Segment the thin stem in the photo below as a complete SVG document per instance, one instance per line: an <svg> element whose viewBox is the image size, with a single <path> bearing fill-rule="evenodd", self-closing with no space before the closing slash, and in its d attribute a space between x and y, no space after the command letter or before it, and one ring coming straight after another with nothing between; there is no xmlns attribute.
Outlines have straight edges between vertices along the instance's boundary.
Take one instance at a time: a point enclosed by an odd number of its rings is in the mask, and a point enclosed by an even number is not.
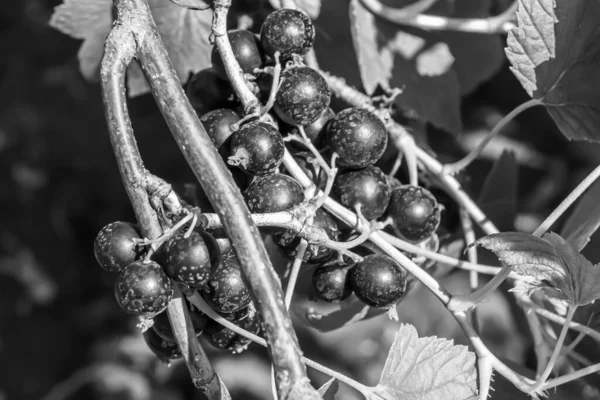
<svg viewBox="0 0 600 400"><path fill-rule="evenodd" d="M262 115L266 114L270 111L273 106L275 102L277 92L279 87L279 83L281 74L281 70L280 55L278 50L274 55L275 63L275 67L273 68L273 72L272 79L273 79L269 96L267 103L260 110L260 114Z"/></svg>
<svg viewBox="0 0 600 400"><path fill-rule="evenodd" d="M289 309L292 299L297 280L303 260L306 251L308 246L308 242L304 239L301 239L299 245L297 246L296 253L293 263L285 294L285 305L287 309Z"/></svg>
<svg viewBox="0 0 600 400"><path fill-rule="evenodd" d="M484 300L487 296L501 285L508 277L512 270L511 266L505 266L485 285L469 295L454 295L447 307L452 311L463 311L475 306L475 305Z"/></svg>
<svg viewBox="0 0 600 400"><path fill-rule="evenodd" d="M221 396L221 388L222 384L220 378L212 368L208 362L208 358L204 350L198 343L195 331L184 300L180 290L176 287L175 295L168 308L168 316L172 329L180 350L189 368L194 385L199 388L208 399L231 399L228 393Z"/></svg>
<svg viewBox="0 0 600 400"><path fill-rule="evenodd" d="M377 16L395 24L412 26L427 30L452 30L464 32L469 32L485 34L493 34L506 33L515 27L515 23L511 21L514 17L514 13L518 2L516 2L505 12L497 16L486 18L451 18L417 13L417 16L412 13L405 15L400 12L404 9L399 10L387 7L380 3L379 0L362 0L361 3L372 13ZM414 4L417 5L424 2L424 0Z"/></svg>
<svg viewBox="0 0 600 400"><path fill-rule="evenodd" d="M264 347L268 347L266 341L258 336L247 331L227 320L218 314L209 306L208 306L205 301L196 293L187 299L201 311L223 326L244 337ZM342 374L312 360L302 356L302 361L308 366L332 377L333 377L364 394L370 393L372 389Z"/></svg>
<svg viewBox="0 0 600 400"><path fill-rule="evenodd" d="M311 141L307 136L305 132L304 127L298 124L297 128L301 136L303 145L307 147L309 150L315 157L319 165L328 175L331 174L331 168L324 158Z"/></svg>
<svg viewBox="0 0 600 400"><path fill-rule="evenodd" d="M469 271L476 271L483 274L494 275L498 273L501 269L501 267L492 266L479 264L475 264L444 255L427 249L422 248L416 245L391 235L385 232L380 232L381 236L387 241L395 247L401 250L421 256L440 263L445 264ZM518 278L518 274L512 273L508 277Z"/></svg>
<svg viewBox="0 0 600 400"><path fill-rule="evenodd" d="M548 381L539 388L542 390L547 390L567 383L581 378L583 377L600 371L600 363L598 363L579 370Z"/></svg>
<svg viewBox="0 0 600 400"><path fill-rule="evenodd" d="M242 103L246 115L260 115L260 103L249 88L247 84L242 71L236 59L227 35L227 16L229 8L231 5L231 0L214 0L214 9L212 27L212 34L220 56L225 67L226 73L236 94Z"/></svg>
<svg viewBox="0 0 600 400"><path fill-rule="evenodd" d="M466 245L468 245L475 242L476 238L471 219L470 217L464 208L460 208L460 218ZM477 271L469 271L469 282L471 293L475 293L479 286L479 276ZM470 262L477 265L478 260L477 253L477 249L473 246L467 248L467 255ZM470 312L471 322L475 331L479 332L479 325L478 320L477 311L474 307Z"/></svg>
<svg viewBox="0 0 600 400"><path fill-rule="evenodd" d="M534 236L541 237L562 215L600 176L600 164L579 184L539 226L533 233Z"/></svg>
<svg viewBox="0 0 600 400"><path fill-rule="evenodd" d="M489 134L479 144L476 149L472 151L462 159L458 161L444 166L443 173L453 175L458 173L464 169L474 161L480 155L491 140L497 136L506 125L522 112L534 106L543 104L537 99L533 98L523 103L514 109L498 122Z"/></svg>
<svg viewBox="0 0 600 400"><path fill-rule="evenodd" d="M565 317L556 314L546 309L541 307L534 303L530 301L521 302L522 306L551 321L561 325L564 325L566 321ZM599 342L600 342L600 332L593 329L585 325L581 324L577 322L571 321L569 324L569 328L575 331L582 332Z"/></svg>
<svg viewBox="0 0 600 400"><path fill-rule="evenodd" d="M565 357L569 356L585 337L586 335L585 333L581 332L580 332L576 338L567 346L565 347L562 355Z"/></svg>
<svg viewBox="0 0 600 400"><path fill-rule="evenodd" d="M208 136L197 115L187 99L154 23L146 0L116 0L116 4L127 10L126 20L136 26L132 31L138 44L137 55L153 94L168 126L185 158L221 219L248 284L262 320L268 340L272 362L276 366L279 397L284 400L302 398L318 398L317 392L308 383L305 367L300 357L300 348L288 313L283 304L283 293L257 228L253 223L248 209L241 194L230 173ZM240 82L244 79L230 48L224 24L229 1L215 1L215 14L216 42L227 71L232 82ZM243 83L248 92L243 91L242 85L234 85L247 111L260 103Z"/></svg>
<svg viewBox="0 0 600 400"><path fill-rule="evenodd" d="M577 308L576 306L570 306L567 311L566 318L557 341L553 352L549 361L540 377L536 381L535 389L536 389L545 383L547 379L551 374L556 361L561 353L561 349L567 334L569 327L571 321Z"/></svg>

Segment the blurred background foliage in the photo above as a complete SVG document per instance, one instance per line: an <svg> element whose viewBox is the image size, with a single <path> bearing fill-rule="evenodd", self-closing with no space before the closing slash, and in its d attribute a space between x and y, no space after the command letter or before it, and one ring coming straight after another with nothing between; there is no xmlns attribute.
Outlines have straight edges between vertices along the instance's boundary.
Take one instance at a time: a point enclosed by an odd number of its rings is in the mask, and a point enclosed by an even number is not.
<svg viewBox="0 0 600 400"><path fill-rule="evenodd" d="M92 250L93 239L101 227L114 220L132 220L133 214L123 189L107 135L98 85L85 82L79 73L76 55L80 43L48 27L48 19L59 0L0 1L0 250L0 400L119 399L135 400L152 399L179 400L200 398L189 381L185 367L176 363L169 368L156 362L142 340L134 321L121 312L113 298L113 277L96 266ZM489 170L502 151L518 145L525 157L518 158L519 179L500 177L492 186L499 190L514 188L518 194L516 226L530 231L600 159L598 145L567 142L541 107L521 115L509 128L510 142L503 142L469 169L468 178L462 177L467 189L477 197ZM300 322L295 325L305 354L368 384L376 384L398 325L382 316L324 335ZM495 76L463 99L461 111L466 132L458 137L430 127L427 132L429 144L445 160L456 159L469 145L469 140L486 131L503 115L527 98L505 62ZM131 117L147 169L175 184L194 181L151 97L147 95L130 100ZM495 294L479 307L483 338L498 356L530 368L534 368L530 338L507 290ZM212 360L236 399L270 399L269 368L265 351L257 347L237 356L215 351L207 344ZM418 286L399 306L400 321L414 324L421 336L438 335L469 344L454 321L433 296ZM451 292L466 292L468 282L464 273L454 272L440 278ZM497 377L493 399L520 399L511 386ZM326 33L347 47L351 40L334 31ZM585 252L594 263L600 259L593 242ZM337 395L341 399L359 398L344 386ZM309 371L317 386L325 382L328 377ZM494 258L482 254L482 262L494 263ZM532 163L536 156L544 162ZM499 213L497 223L506 217Z"/></svg>

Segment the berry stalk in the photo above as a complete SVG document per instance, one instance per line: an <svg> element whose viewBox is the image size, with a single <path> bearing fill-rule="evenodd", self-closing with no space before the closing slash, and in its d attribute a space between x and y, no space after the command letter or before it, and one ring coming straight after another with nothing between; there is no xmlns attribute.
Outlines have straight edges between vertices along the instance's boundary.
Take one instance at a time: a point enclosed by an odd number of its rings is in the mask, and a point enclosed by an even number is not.
<svg viewBox="0 0 600 400"><path fill-rule="evenodd" d="M283 305L283 293L257 228L253 223L248 209L237 186L185 95L154 23L146 0L115 0L121 22L129 24L130 32L135 36L138 46L136 54L149 83L153 94L172 134L200 184L207 194L212 205L218 212L241 266L264 324L268 339L270 354L277 371L277 388L280 399L317 398L318 393L310 386L301 358L299 345L292 326L289 314ZM224 51L221 56L232 81L236 82L242 79L240 67L228 65L237 62ZM217 2L220 14L214 18L225 18L229 1ZM250 109L256 98L252 95L247 97L246 107ZM218 36L218 41L228 41L227 34ZM153 79L159 75L162 79ZM219 29L217 33L225 33Z"/></svg>
<svg viewBox="0 0 600 400"><path fill-rule="evenodd" d="M107 38L105 53L102 63L101 74L102 93L111 142L125 187L144 236L154 240L163 233L155 211L151 206L145 183L146 174L133 132L131 122L129 118L125 96L125 71L135 54L136 49L135 40L131 30L119 20ZM230 399L230 395L213 369L206 355L193 335L193 328L189 320L189 315L181 302L173 301L168 304L168 312L173 315L172 322L177 334L176 338L183 352L184 357L192 378L199 389L210 396L209 398L225 400ZM117 1L119 19L124 13ZM194 340L189 340L191 330Z"/></svg>

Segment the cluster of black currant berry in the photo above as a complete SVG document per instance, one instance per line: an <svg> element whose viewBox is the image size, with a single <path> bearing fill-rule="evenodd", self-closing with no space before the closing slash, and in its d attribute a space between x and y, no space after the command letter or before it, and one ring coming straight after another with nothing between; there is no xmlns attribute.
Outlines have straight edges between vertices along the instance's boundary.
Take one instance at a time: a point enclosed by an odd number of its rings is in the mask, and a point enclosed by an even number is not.
<svg viewBox="0 0 600 400"><path fill-rule="evenodd" d="M231 253L222 254L217 242L211 234L198 228L190 231L180 231L173 235L151 258L143 256L144 242L135 225L124 222L113 222L102 229L95 240L94 250L97 261L106 271L119 273L115 285L115 295L118 303L125 312L146 319L153 319L152 328L144 332L144 337L148 345L161 359L170 360L181 357L169 320L166 309L174 293L174 282L199 291L206 302L226 319L255 334L259 334L262 327L251 303L249 291L244 281L238 261ZM199 310L188 306L196 335L204 334L208 341L218 348L237 351L249 343L246 339L211 320Z"/></svg>
<svg viewBox="0 0 600 400"><path fill-rule="evenodd" d="M327 196L331 195L344 206L357 211L362 220L371 223L390 219L394 233L412 242L422 242L435 232L440 222L440 209L434 196L426 189L410 185L395 184L375 165L386 149L389 138L384 123L375 113L361 108L348 108L336 113L330 107L330 92L326 80L319 72L304 65L301 58L312 48L315 33L312 21L300 11L284 9L270 13L261 27L260 38L249 30L230 30L228 36L235 58L259 98L273 107L255 118L242 118L226 69L216 48L212 55L213 66L195 73L188 85L187 94L210 138L229 167L252 213L274 213L303 208L307 223L323 232L332 244L356 234L351 227L340 226L332 215L320 207L318 197L306 200L304 188L291 175L280 169L287 146L298 165ZM198 228L177 233L152 255L140 251L141 238L134 225L117 221L105 227L98 235L95 245L96 259L106 270L119 273L115 286L116 299L126 312L154 321L153 329L144 333L148 346L162 357L169 359L180 356L165 309L173 294L173 281L198 291L211 307L227 319L253 333L259 333L261 328L238 262L231 253L222 255L213 235ZM407 289L407 274L396 261L382 254L368 254L360 260L336 254L336 247L314 242L308 245L301 260L317 265L312 282L317 298L333 303L345 300L353 293L368 306L389 309L401 300ZM207 319L205 315L195 310L192 317L197 334L203 332L215 346L237 351L248 343L245 339ZM296 231L271 228L263 230L291 257L296 257L301 239ZM202 202L203 212L211 206ZM281 62L285 63L285 68L279 73ZM325 159L333 160L330 168Z"/></svg>

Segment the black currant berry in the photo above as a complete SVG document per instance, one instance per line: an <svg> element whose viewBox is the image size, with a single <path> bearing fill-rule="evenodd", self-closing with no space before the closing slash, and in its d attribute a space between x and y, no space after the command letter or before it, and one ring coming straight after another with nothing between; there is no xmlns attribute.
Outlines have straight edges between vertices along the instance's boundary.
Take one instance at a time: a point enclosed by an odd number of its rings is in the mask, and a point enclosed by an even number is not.
<svg viewBox="0 0 600 400"><path fill-rule="evenodd" d="M242 336L212 320L210 320L204 332L204 336L208 339L211 344L217 348L229 350L235 352L239 352L252 341ZM261 324L258 315L255 311L250 311L247 306L246 308L237 312L228 314L222 314L224 318L232 322L239 327L257 335L261 334Z"/></svg>
<svg viewBox="0 0 600 400"><path fill-rule="evenodd" d="M356 205L360 204L360 209L365 218L369 220L377 219L383 215L388 206L391 196L391 191L387 182L387 178L380 169L374 166L370 166L360 170L349 171L336 177L334 185L335 194L339 197L341 204L353 210Z"/></svg>
<svg viewBox="0 0 600 400"><path fill-rule="evenodd" d="M324 110L329 106L330 100L330 92L327 83L320 73L308 67L303 66L299 66L285 70L281 75L281 79L275 100L274 109L278 116L285 122L294 125L307 125L316 121Z"/></svg>
<svg viewBox="0 0 600 400"><path fill-rule="evenodd" d="M102 268L110 272L118 272L131 263L137 258L136 245L133 239L139 239L141 238L135 226L126 222L117 221L106 225L98 234L94 242L94 253L97 261Z"/></svg>
<svg viewBox="0 0 600 400"><path fill-rule="evenodd" d="M153 317L153 322L152 329L163 339L172 342L176 341L169 319L167 311L165 311ZM190 309L189 314L197 337L202 333L208 322L209 318L202 312L196 309Z"/></svg>
<svg viewBox="0 0 600 400"><path fill-rule="evenodd" d="M429 237L432 233L436 231L440 223L441 209L438 204L435 197L426 189L421 187L409 185L405 185L393 190L388 211L389 216L392 218L394 228L403 236L409 240L417 242Z"/></svg>
<svg viewBox="0 0 600 400"><path fill-rule="evenodd" d="M142 334L145 342L151 351L162 361L168 363L169 361L178 359L182 357L182 354L177 344L171 341L165 340L161 337L153 330L149 329Z"/></svg>
<svg viewBox="0 0 600 400"><path fill-rule="evenodd" d="M209 278L211 271L220 263L221 255L218 244L213 236L207 232L198 229L191 232L189 237L185 238L186 231L181 231L168 242L166 248L167 255L166 260L166 273L174 280L196 288L202 286Z"/></svg>
<svg viewBox="0 0 600 400"><path fill-rule="evenodd" d="M206 68L193 75L187 86L186 93L191 104L198 114L202 115L209 111L221 108L232 108L234 105L233 88L229 82L221 78L214 68Z"/></svg>
<svg viewBox="0 0 600 400"><path fill-rule="evenodd" d="M335 152L340 156L337 160L338 164L342 166L354 168L362 168L374 164L381 156L384 152L387 145L388 137L385 126L381 120L372 112L359 108L350 108L342 111L335 116L327 125L326 133L331 152Z"/></svg>
<svg viewBox="0 0 600 400"><path fill-rule="evenodd" d="M404 295L407 289L407 281L406 274L395 260L387 256L378 254L375 254L367 256L350 270L350 280L353 291L360 300L371 307L382 308L388 308L398 302Z"/></svg>
<svg viewBox="0 0 600 400"><path fill-rule="evenodd" d="M312 227L324 230L328 238L335 241L339 240L340 231L335 219L327 212L321 209L317 209L314 217ZM275 241L285 249L290 256L295 256L297 252L297 247L300 241L295 231L288 230L283 232L276 232L274 236ZM333 253L333 249L316 244L309 244L304 255L303 260L313 262L327 260Z"/></svg>
<svg viewBox="0 0 600 400"><path fill-rule="evenodd" d="M232 136L231 143L231 155L228 161L229 165L237 165L247 172L254 175L266 175L272 173L281 163L283 159L285 148L282 136L273 126L267 123L258 121L253 121L243 126Z"/></svg>
<svg viewBox="0 0 600 400"><path fill-rule="evenodd" d="M315 37L315 30L312 21L303 13L299 11L290 9L281 9L271 13L264 21L261 28L261 42L265 53L272 57L278 51L283 59L288 59L293 54L303 55L307 53L313 45Z"/></svg>
<svg viewBox="0 0 600 400"><path fill-rule="evenodd" d="M312 284L319 299L332 303L338 303L348 298L352 293L352 288L349 277L349 269L353 266L341 261L331 261L315 269L312 280Z"/></svg>
<svg viewBox="0 0 600 400"><path fill-rule="evenodd" d="M248 207L252 213L268 213L286 211L301 203L304 199L304 194L302 186L290 176L277 173L266 177L255 180L248 188L244 194Z"/></svg>
<svg viewBox="0 0 600 400"><path fill-rule="evenodd" d="M241 119L235 111L228 109L217 109L204 114L200 119L200 120L216 148L220 148L233 133L232 125L238 122Z"/></svg>
<svg viewBox="0 0 600 400"><path fill-rule="evenodd" d="M214 310L221 313L230 313L238 311L249 305L251 300L249 290L243 277L239 263L234 257L224 259L218 267L213 270L209 279L202 293L203 297Z"/></svg>
<svg viewBox="0 0 600 400"><path fill-rule="evenodd" d="M265 59L263 50L257 38L251 31L240 29L229 30L227 34L235 57L244 73L249 74L253 74L255 69L263 67ZM214 69L219 73L222 78L227 79L227 75L226 70L216 46L214 46L211 55L211 61Z"/></svg>
<svg viewBox="0 0 600 400"><path fill-rule="evenodd" d="M115 283L115 295L118 303L124 311L130 314L146 318L151 318L165 310L169 302L173 296L173 287L169 278L163 271L159 264L155 262L149 262L137 261L130 264L120 272Z"/></svg>

